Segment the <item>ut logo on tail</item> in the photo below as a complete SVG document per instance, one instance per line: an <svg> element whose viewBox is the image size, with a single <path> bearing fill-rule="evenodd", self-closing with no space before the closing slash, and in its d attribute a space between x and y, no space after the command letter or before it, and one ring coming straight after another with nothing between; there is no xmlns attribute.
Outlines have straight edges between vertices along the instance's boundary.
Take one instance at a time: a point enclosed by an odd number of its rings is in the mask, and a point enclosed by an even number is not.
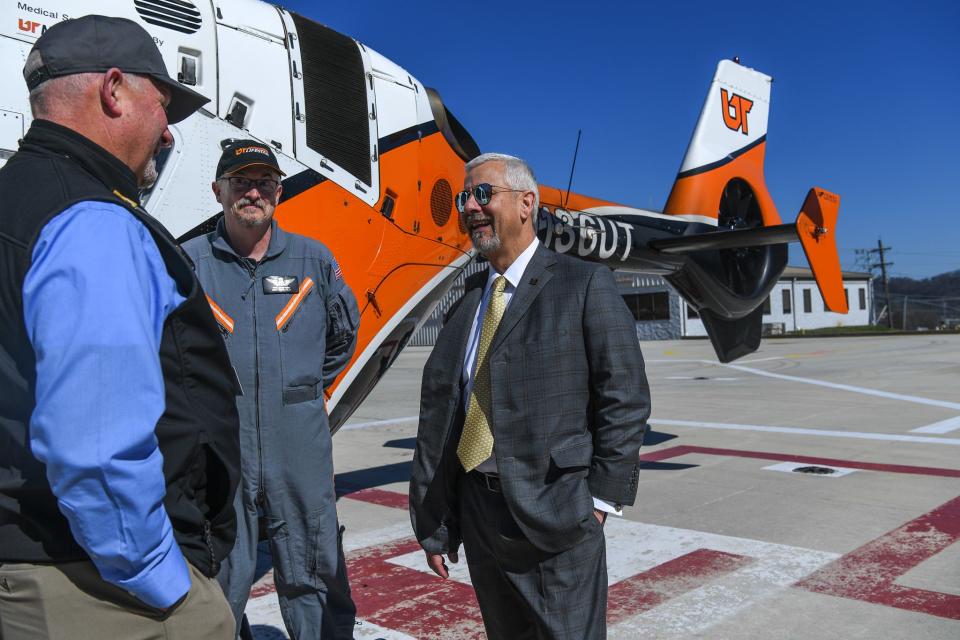
<svg viewBox="0 0 960 640"><path fill-rule="evenodd" d="M736 94L728 95L726 89L721 88L722 113L725 124L728 128L734 131L741 130L744 135L748 135L748 128L747 115L753 106L753 101Z"/></svg>

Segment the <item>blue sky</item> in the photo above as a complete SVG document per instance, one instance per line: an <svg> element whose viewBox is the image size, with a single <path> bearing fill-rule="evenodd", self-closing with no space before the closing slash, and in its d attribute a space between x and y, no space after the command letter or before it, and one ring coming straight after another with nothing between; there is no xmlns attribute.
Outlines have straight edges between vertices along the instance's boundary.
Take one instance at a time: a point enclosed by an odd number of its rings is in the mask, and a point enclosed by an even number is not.
<svg viewBox="0 0 960 640"><path fill-rule="evenodd" d="M584 130L573 185L575 191L635 206L662 209L680 163L718 60L737 55L744 64L774 76L766 164L767 183L784 221L792 221L809 187L817 185L842 195L838 234L843 268L856 268L855 248L875 248L879 237L891 248L892 274L923 278L960 268L960 2L807 2L779 3L679 2L501 2L465 3L370 0L311 2L296 0L283 6L356 38L408 70L424 84L438 90L451 111L467 127L483 151L502 151L526 158L542 183L566 187L578 129ZM791 251L791 264L803 264L802 251Z"/></svg>

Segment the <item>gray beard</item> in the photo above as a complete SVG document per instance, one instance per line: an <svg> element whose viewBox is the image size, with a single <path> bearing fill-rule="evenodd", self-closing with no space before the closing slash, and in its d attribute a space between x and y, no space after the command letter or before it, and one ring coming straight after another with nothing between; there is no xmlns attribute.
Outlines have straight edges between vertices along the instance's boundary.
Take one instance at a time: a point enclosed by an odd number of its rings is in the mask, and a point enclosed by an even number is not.
<svg viewBox="0 0 960 640"><path fill-rule="evenodd" d="M141 178L140 190L149 190L154 186L158 178L158 174L155 157L152 157L144 169Z"/></svg>
<svg viewBox="0 0 960 640"><path fill-rule="evenodd" d="M258 227L270 221L272 213L267 211L269 204L265 200L261 199L255 202L247 200L242 200L234 204L234 217L241 226L248 228L253 228ZM248 215L241 213L241 209L249 204L255 204L259 206L262 214Z"/></svg>
<svg viewBox="0 0 960 640"><path fill-rule="evenodd" d="M485 256L498 250L502 244L501 240L494 230L492 235L488 237L478 237L475 235L471 235L471 241L480 254Z"/></svg>

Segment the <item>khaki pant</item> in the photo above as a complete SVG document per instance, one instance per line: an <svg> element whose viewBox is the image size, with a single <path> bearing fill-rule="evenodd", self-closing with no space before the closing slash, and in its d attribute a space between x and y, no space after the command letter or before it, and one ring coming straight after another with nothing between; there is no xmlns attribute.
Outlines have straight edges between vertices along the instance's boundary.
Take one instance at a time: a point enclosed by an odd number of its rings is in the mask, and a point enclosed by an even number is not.
<svg viewBox="0 0 960 640"><path fill-rule="evenodd" d="M192 584L186 598L167 615L150 607L125 591L104 581L90 561L51 565L22 564L0 564L0 640L32 640L46 638L53 640L180 640L193 639L232 640L235 636L235 621L221 589L215 579L209 579L188 563Z"/></svg>

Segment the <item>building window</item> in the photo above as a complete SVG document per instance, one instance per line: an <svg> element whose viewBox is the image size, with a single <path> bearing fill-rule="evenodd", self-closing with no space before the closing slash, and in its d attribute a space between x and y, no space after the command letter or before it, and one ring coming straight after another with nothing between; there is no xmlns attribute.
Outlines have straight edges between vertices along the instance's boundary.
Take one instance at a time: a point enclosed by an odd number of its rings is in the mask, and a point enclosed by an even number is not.
<svg viewBox="0 0 960 640"><path fill-rule="evenodd" d="M846 304L849 310L849 289L845 287L844 289L845 301Z"/></svg>
<svg viewBox="0 0 960 640"><path fill-rule="evenodd" d="M669 301L669 294L666 292L657 292L655 293L633 294L627 294L623 296L624 300L634 317L636 321L670 320Z"/></svg>
<svg viewBox="0 0 960 640"><path fill-rule="evenodd" d="M792 304L791 291L788 289L784 289L782 292L782 306L784 314L788 314L792 312Z"/></svg>
<svg viewBox="0 0 960 640"><path fill-rule="evenodd" d="M861 310L866 310L866 288L859 288L859 306Z"/></svg>
<svg viewBox="0 0 960 640"><path fill-rule="evenodd" d="M763 300L762 306L762 313L768 315L772 313L771 308L771 301L769 295Z"/></svg>
<svg viewBox="0 0 960 640"><path fill-rule="evenodd" d="M686 304L687 312L687 319L699 319L699 314L697 310L689 304Z"/></svg>
<svg viewBox="0 0 960 640"><path fill-rule="evenodd" d="M812 296L811 289L805 288L803 291L803 313L812 313Z"/></svg>

